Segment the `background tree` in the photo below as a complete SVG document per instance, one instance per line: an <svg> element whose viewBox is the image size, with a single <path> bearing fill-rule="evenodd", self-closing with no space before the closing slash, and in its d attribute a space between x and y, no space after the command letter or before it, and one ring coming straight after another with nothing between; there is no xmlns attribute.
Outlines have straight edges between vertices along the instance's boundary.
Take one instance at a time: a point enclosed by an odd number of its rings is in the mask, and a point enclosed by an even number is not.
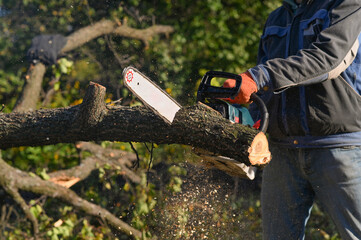
<svg viewBox="0 0 361 240"><path fill-rule="evenodd" d="M76 105L82 102L90 80L106 87L106 103L134 106L141 104L122 86L121 76L124 66L133 65L149 76L184 105L193 105L196 91L201 77L207 70L218 70L240 73L255 63L259 38L268 13L281 3L276 0L252 1L248 0L168 1L148 1L38 0L9 1L1 0L0 5L0 101L4 107L3 112L8 113L14 110L27 111L29 107L17 100L19 96L24 96L23 83L41 75L38 94L29 94L36 99L36 108L49 109ZM101 146L82 142L74 144L60 144L35 147L19 147L7 149L1 153L5 166L0 171L2 176L12 173L8 178L3 178L1 196L0 237L8 239L29 238L67 238L128 239L130 235L142 238L157 236L161 238L206 238L215 239L227 236L231 238L258 239L260 235L260 218L257 183L239 181L216 171L202 170L193 165L195 156L190 153L189 148L177 145L147 145L116 142L98 142ZM84 42L73 41L73 47L63 51L63 56L56 65L48 67L37 64L35 69L30 67L25 55L34 37L41 34L61 34L70 38L83 29L91 29L94 34L94 26L100 26L101 33ZM320 216L315 221L318 230L312 227L308 234L318 239L326 239L334 234L334 228L316 207L314 213ZM15 185L21 188L21 183L33 183L33 188L20 190L9 184L19 178ZM149 159L153 159L153 171L145 175ZM138 161L141 166L136 170L130 166ZM154 31L154 26L168 26L158 31ZM135 147L140 158L130 153ZM27 97L21 102L28 103ZM139 30L141 34L132 34ZM103 88L91 88L95 91Z"/></svg>

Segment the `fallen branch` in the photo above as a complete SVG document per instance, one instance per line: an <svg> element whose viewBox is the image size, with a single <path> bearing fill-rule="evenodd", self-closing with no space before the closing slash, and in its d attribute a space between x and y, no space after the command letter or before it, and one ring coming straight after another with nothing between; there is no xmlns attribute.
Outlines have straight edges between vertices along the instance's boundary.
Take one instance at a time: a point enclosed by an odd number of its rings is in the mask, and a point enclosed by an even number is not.
<svg viewBox="0 0 361 240"><path fill-rule="evenodd" d="M248 165L261 165L269 162L270 158L266 136L261 132L250 127L231 123L222 117L215 111L201 105L182 108L177 114L173 123L169 125L147 108L143 107L106 106L104 102L105 88L97 84L91 83L82 104L73 107L43 110L23 113L12 113L8 114L0 113L0 149L21 146L36 146L60 143L73 143L79 141L101 141L105 140L127 142L151 142L161 144L170 144L175 143L189 145L197 148L201 148L213 153L233 158Z"/></svg>
<svg viewBox="0 0 361 240"><path fill-rule="evenodd" d="M140 183L141 178L131 170L128 168L132 166L132 162L136 160L135 154L119 150L103 148L96 144L84 142L76 143L77 148L79 148L83 151L89 151L95 156L88 157L82 160L80 165L73 167L69 169L56 171L48 174L52 182L59 184L68 188L79 181L83 180L89 176L91 172L95 170L103 167L106 165L110 166L113 169L119 169L125 177L129 178L132 182L136 183Z"/></svg>
<svg viewBox="0 0 361 240"><path fill-rule="evenodd" d="M139 230L137 230L113 215L107 210L95 204L89 202L81 198L73 191L52 182L43 180L36 176L31 176L25 172L10 166L0 158L0 186L10 186L14 189L18 189L48 196L53 198L57 198L83 211L87 214L104 219L112 226L130 236L132 235L138 238L141 238L142 234ZM13 196L18 197L15 193ZM31 220L31 216L29 216Z"/></svg>

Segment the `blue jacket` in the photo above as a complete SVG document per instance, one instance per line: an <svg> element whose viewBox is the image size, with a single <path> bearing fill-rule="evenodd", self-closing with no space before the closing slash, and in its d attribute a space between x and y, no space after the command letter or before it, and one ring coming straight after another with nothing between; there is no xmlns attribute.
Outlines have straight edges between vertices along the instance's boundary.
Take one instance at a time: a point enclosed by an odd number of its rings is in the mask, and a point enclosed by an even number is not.
<svg viewBox="0 0 361 240"><path fill-rule="evenodd" d="M259 47L258 65L248 70L254 78L259 90L258 94L266 101L270 116L269 132L271 141L281 144L294 147L328 147L354 145L361 145L361 24L361 0L305 0L295 11L286 1L282 6L271 13L266 23ZM254 112L253 106L250 111Z"/></svg>

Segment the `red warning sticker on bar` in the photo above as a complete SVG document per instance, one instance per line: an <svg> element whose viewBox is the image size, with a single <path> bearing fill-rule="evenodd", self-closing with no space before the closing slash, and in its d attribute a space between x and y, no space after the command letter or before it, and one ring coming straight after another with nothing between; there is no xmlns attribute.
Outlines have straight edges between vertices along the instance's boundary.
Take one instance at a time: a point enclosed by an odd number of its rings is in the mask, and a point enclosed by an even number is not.
<svg viewBox="0 0 361 240"><path fill-rule="evenodd" d="M134 77L133 71L131 70L129 70L126 74L126 80L128 83L132 82L132 81Z"/></svg>

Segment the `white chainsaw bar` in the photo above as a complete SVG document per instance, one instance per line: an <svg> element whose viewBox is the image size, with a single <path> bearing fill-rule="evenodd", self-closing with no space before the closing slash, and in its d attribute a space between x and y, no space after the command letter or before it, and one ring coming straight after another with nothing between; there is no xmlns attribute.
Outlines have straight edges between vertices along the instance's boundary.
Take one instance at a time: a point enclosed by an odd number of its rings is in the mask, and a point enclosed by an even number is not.
<svg viewBox="0 0 361 240"><path fill-rule="evenodd" d="M182 106L178 103L168 94L163 90L135 68L131 67L127 67L123 72L124 82L128 89L140 99L144 104L152 109L158 115L164 119L167 123L171 124L172 123L176 113Z"/></svg>
<svg viewBox="0 0 361 240"><path fill-rule="evenodd" d="M164 119L167 123L171 124L177 112L182 106L173 99L173 98L147 77L133 67L127 67L123 72L124 85L140 100L147 106L151 108L156 114ZM194 152L204 160L203 164L208 167L215 167L233 176L237 176L243 178L254 179L256 171L256 167L246 165L228 157L217 156L203 150L198 149Z"/></svg>

